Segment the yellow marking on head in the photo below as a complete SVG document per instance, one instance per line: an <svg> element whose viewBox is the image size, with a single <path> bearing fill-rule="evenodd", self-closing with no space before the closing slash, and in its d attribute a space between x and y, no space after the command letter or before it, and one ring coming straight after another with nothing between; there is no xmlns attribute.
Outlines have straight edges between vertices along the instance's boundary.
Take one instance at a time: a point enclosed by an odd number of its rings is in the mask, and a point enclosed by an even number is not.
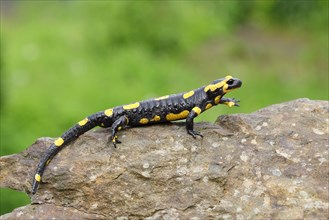
<svg viewBox="0 0 329 220"><path fill-rule="evenodd" d="M138 108L140 104L141 103L137 102L132 104L126 105L125 106L124 104L123 109L128 110Z"/></svg>
<svg viewBox="0 0 329 220"><path fill-rule="evenodd" d="M166 96L162 96L154 99L155 100L161 100L166 99L170 96L168 95L164 95Z"/></svg>
<svg viewBox="0 0 329 220"><path fill-rule="evenodd" d="M84 119L77 123L81 126L83 126L88 122L88 118L86 118Z"/></svg>
<svg viewBox="0 0 329 220"><path fill-rule="evenodd" d="M188 110L185 110L181 112L176 114L172 113L170 113L166 115L166 119L169 121L180 120L180 119L184 119L188 116L189 112Z"/></svg>
<svg viewBox="0 0 329 220"><path fill-rule="evenodd" d="M108 109L104 111L104 113L106 116L111 117L113 114L113 109Z"/></svg>
<svg viewBox="0 0 329 220"><path fill-rule="evenodd" d="M214 102L215 104L219 104L221 97L222 96L217 96L216 98L215 96Z"/></svg>
<svg viewBox="0 0 329 220"><path fill-rule="evenodd" d="M227 90L229 86L230 85L226 84L223 86L223 92L226 93L227 93Z"/></svg>
<svg viewBox="0 0 329 220"><path fill-rule="evenodd" d="M193 108L192 111L193 111L198 114L196 115L199 115L200 114L202 110L198 107L197 106Z"/></svg>
<svg viewBox="0 0 329 220"><path fill-rule="evenodd" d="M194 95L194 91L193 90L189 92L188 92L184 94L183 93L183 98L186 99Z"/></svg>
<svg viewBox="0 0 329 220"><path fill-rule="evenodd" d="M205 106L206 111L207 110L213 106L211 105L213 104L209 103Z"/></svg>
<svg viewBox="0 0 329 220"><path fill-rule="evenodd" d="M157 115L156 115L149 121L156 121L154 122L160 121L161 117Z"/></svg>
<svg viewBox="0 0 329 220"><path fill-rule="evenodd" d="M145 118L141 118L143 119L140 119L139 123L142 124L147 124L149 121L149 119Z"/></svg>
<svg viewBox="0 0 329 220"><path fill-rule="evenodd" d="M41 180L41 176L39 174L35 174L35 180L38 182L42 181Z"/></svg>
<svg viewBox="0 0 329 220"><path fill-rule="evenodd" d="M59 139L56 139L54 143L56 145L54 146L60 147L64 142L65 141L61 138L57 138Z"/></svg>
<svg viewBox="0 0 329 220"><path fill-rule="evenodd" d="M227 81L231 79L232 78L234 77L227 75L229 76L226 76L224 80L215 84L211 84L205 87L204 90L206 92L208 92L210 90L211 92L215 91L215 90L220 88L224 86L225 84L226 86ZM227 87L226 88L227 90Z"/></svg>

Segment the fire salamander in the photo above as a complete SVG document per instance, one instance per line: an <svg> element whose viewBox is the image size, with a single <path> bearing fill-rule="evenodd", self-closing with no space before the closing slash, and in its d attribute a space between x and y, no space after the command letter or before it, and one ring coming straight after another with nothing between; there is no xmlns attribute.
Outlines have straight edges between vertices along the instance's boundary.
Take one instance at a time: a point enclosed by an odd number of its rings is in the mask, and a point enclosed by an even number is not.
<svg viewBox="0 0 329 220"><path fill-rule="evenodd" d="M107 109L107 110L98 112L87 117L78 122L50 145L42 157L39 163L35 173L32 185L32 194L35 194L41 181L42 175L46 167L54 156L69 143L75 140L81 135L97 126L104 127L112 127L111 140L115 148L117 143L121 143L118 139L117 132L126 126L136 126L153 124L186 119L186 129L188 134L195 138L198 136L203 137L201 134L193 129L193 120L201 113L219 104L224 104L230 107L235 106L239 106L239 100L232 98L223 98L225 94L242 86L242 82L240 80L231 76L226 76L225 78L219 79L214 81L208 85L202 87L188 92L173 95L169 95L130 104Z"/></svg>

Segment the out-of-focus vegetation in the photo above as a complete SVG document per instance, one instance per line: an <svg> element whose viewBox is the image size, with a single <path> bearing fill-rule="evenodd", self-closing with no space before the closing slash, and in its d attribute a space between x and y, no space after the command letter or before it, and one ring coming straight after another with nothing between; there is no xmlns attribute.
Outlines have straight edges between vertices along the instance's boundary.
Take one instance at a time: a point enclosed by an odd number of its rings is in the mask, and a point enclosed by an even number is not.
<svg viewBox="0 0 329 220"><path fill-rule="evenodd" d="M292 1L278 0L252 1L161 1L154 2L137 1L1 1L1 104L1 155L17 153L31 145L38 137L49 136L54 137L58 136L78 120L96 111L131 102L162 95L190 90L230 74L243 80L243 87L226 96L241 99L241 107L228 109L224 106L218 106L201 115L198 120L215 121L216 117L221 114L242 112L247 113L268 105L302 97L314 99L328 99L328 1ZM14 207L30 202L27 198L7 190L1 190L1 214L11 211Z"/></svg>

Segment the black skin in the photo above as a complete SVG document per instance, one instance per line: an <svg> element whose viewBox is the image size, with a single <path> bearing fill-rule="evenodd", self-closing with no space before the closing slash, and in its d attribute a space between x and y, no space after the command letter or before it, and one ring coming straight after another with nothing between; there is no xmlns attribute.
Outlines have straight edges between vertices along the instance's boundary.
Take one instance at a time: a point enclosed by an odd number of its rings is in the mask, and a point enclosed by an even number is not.
<svg viewBox="0 0 329 220"><path fill-rule="evenodd" d="M119 130L127 126L133 127L147 124L147 125L172 121L186 119L186 129L188 134L195 138L198 136L203 137L203 135L194 130L194 118L209 108L209 105L214 106L218 104L225 104L229 103L233 106L239 106L238 101L233 98L224 98L223 96L228 92L234 89L241 87L242 83L239 79L235 78L227 77L225 78L216 80L208 85L217 85L218 83L222 83L220 87L213 89L206 90L206 86L193 90L194 94L186 98L183 93L172 95L162 99L154 99L138 102L138 105L128 107L126 106L119 106L111 109L111 114L106 113L106 111L98 112L87 117L88 121L84 124L76 124L64 133L61 137L63 139L63 143L59 146L54 143L50 145L42 157L39 163L35 174L40 176L39 182L35 177L32 184L32 194L35 194L41 181L41 178L46 166L51 160L62 148L78 138L79 136L97 126L104 127L112 127L111 137L110 138L115 148L120 142L117 137L116 134ZM178 114L187 110L187 113L175 118L165 117L169 114ZM140 119L148 119L148 123L141 123Z"/></svg>

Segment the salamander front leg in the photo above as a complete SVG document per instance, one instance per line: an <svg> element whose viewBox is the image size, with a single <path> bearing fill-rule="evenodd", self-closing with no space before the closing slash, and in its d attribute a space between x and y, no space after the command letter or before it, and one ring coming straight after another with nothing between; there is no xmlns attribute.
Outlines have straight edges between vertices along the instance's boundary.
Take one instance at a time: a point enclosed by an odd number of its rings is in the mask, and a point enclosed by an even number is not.
<svg viewBox="0 0 329 220"><path fill-rule="evenodd" d="M188 134L195 138L198 136L203 137L203 136L200 132L194 131L194 118L198 116L201 112L201 109L198 107L194 107L187 117L186 120L186 129Z"/></svg>
<svg viewBox="0 0 329 220"><path fill-rule="evenodd" d="M122 142L118 140L118 136L116 135L117 131L121 130L123 127L127 125L129 121L127 117L125 116L121 116L121 117L114 121L114 123L112 125L112 133L110 138L115 148L117 143L121 143Z"/></svg>
<svg viewBox="0 0 329 220"><path fill-rule="evenodd" d="M238 104L239 101L240 103L240 101L233 98L222 98L219 103L222 104L224 104L228 106L228 107L237 106L237 107L241 105Z"/></svg>

